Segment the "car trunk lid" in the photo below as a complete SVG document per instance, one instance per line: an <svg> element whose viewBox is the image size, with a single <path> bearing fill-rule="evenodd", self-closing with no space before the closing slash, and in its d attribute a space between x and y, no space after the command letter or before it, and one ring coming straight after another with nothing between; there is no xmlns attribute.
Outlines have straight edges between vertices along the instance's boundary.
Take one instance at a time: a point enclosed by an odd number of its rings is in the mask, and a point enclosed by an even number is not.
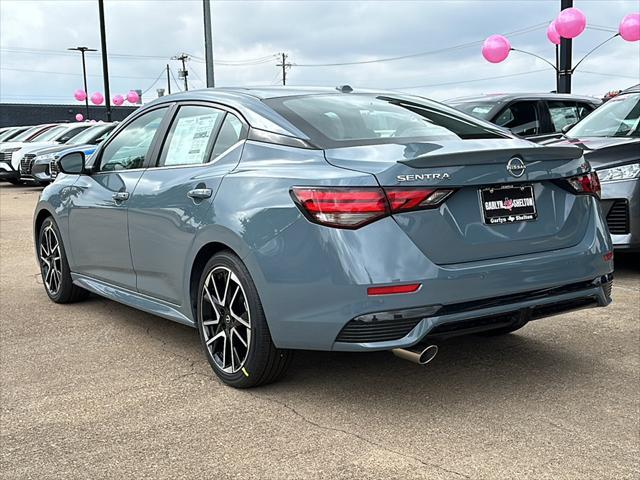
<svg viewBox="0 0 640 480"><path fill-rule="evenodd" d="M382 187L401 187L414 188L427 187L452 188L456 190L439 208L394 214L397 223L427 257L438 264L449 264L529 254L570 247L578 243L584 236L591 210L589 197L577 196L556 184L555 180L585 173L591 167L583 160L581 149L573 147L544 147L519 139L488 139L482 140L444 141L436 143L420 142L358 146L325 150L327 161L333 165L374 175ZM530 212L530 206L518 211L518 206L529 202L534 203L534 217L511 215L511 211ZM491 224L492 219L486 217L502 213L504 218L515 217L500 224ZM504 211L506 205L514 210Z"/></svg>

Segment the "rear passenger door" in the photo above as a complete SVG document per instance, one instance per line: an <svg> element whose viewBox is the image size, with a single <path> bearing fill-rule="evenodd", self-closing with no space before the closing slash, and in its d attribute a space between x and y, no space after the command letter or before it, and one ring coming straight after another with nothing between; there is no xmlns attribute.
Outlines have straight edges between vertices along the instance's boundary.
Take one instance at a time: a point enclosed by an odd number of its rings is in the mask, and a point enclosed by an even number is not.
<svg viewBox="0 0 640 480"><path fill-rule="evenodd" d="M176 305L182 305L184 301L185 282L190 266L186 265L186 258L198 230L211 222L210 215L212 201L223 177L238 164L248 129L241 116L225 107L204 103L185 103L176 105L170 114L173 118L161 148L157 164L144 172L129 203L129 234L133 263L137 276L137 288L139 292Z"/></svg>

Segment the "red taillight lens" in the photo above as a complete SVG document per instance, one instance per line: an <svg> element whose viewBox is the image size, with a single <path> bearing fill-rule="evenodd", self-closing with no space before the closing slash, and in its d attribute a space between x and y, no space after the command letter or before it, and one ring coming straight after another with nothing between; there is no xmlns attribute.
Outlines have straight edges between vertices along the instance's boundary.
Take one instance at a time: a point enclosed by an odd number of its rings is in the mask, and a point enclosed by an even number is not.
<svg viewBox="0 0 640 480"><path fill-rule="evenodd" d="M427 189L417 188L413 189L399 188L385 188L385 192L389 201L392 212L396 213L429 208L434 208L440 205L454 191L450 189Z"/></svg>
<svg viewBox="0 0 640 480"><path fill-rule="evenodd" d="M309 220L324 225L345 228L357 228L389 214L389 209L387 200L381 188L307 188L293 187L292 192L293 198Z"/></svg>
<svg viewBox="0 0 640 480"><path fill-rule="evenodd" d="M566 181L574 193L579 194L586 194L593 195L600 198L601 192L601 187L597 172L590 172L592 173L577 176L566 179Z"/></svg>
<svg viewBox="0 0 640 480"><path fill-rule="evenodd" d="M369 287L367 290L367 294L370 296L384 295L413 293L419 290L421 286L420 282L415 284L397 285L390 286L376 287Z"/></svg>
<svg viewBox="0 0 640 480"><path fill-rule="evenodd" d="M437 207L454 191L450 189L416 188L394 188L364 187L360 188L342 187L331 188L323 187L293 187L291 193L295 202L309 220L323 225L341 228L358 228L390 214Z"/></svg>

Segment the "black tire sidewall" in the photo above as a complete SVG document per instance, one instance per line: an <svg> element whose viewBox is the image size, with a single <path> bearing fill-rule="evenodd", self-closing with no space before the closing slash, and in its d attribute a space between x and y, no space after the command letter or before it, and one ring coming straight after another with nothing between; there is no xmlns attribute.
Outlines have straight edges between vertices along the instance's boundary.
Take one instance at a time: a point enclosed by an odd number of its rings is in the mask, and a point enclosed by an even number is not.
<svg viewBox="0 0 640 480"><path fill-rule="evenodd" d="M55 302L63 302L67 297L71 296L73 285L69 267L64 246L60 232L56 223L51 217L49 217L43 221L38 235L37 256L44 288L49 298ZM57 236L61 258L61 280L60 287L55 295L50 292L45 283L45 272L40 257L40 247L42 240L43 233L50 225Z"/></svg>
<svg viewBox="0 0 640 480"><path fill-rule="evenodd" d="M203 349L209 363L216 374L223 382L231 386L242 388L252 386L260 382L266 367L269 350L274 348L257 290L245 265L235 254L226 251L215 254L207 263L201 276L198 288L197 305L197 326L200 336ZM200 306L202 301L204 283L211 270L220 266L228 268L234 272L242 284L250 311L251 325L251 339L248 356L243 368L235 373L228 373L221 370L214 361L207 347L202 324L203 319Z"/></svg>

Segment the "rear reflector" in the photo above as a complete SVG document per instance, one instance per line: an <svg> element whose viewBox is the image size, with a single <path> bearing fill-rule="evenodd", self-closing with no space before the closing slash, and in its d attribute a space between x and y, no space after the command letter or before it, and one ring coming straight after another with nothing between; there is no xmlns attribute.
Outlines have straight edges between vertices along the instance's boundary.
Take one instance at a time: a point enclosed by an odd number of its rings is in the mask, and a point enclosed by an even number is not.
<svg viewBox="0 0 640 480"><path fill-rule="evenodd" d="M607 262L612 260L614 256L614 255L613 251L612 251L605 253L603 256L603 260Z"/></svg>
<svg viewBox="0 0 640 480"><path fill-rule="evenodd" d="M415 284L397 285L381 287L369 287L367 290L367 294L370 296L400 294L412 293L418 291L421 286L420 282Z"/></svg>
<svg viewBox="0 0 640 480"><path fill-rule="evenodd" d="M291 196L304 215L312 222L332 227L355 229L391 214L438 207L454 190L450 189L412 188L348 187L292 187Z"/></svg>

